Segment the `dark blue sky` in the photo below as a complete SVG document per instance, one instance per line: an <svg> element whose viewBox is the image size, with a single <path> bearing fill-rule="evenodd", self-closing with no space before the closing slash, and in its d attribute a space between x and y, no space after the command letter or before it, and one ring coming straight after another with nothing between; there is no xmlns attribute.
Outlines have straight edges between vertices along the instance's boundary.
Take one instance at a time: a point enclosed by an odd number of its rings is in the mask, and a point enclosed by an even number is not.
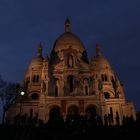
<svg viewBox="0 0 140 140"><path fill-rule="evenodd" d="M104 54L108 59L112 65L120 80L123 82L125 91L126 98L133 101L136 106L136 109L140 110L140 81L140 35L140 0L0 0L0 72L4 80L6 80L14 82L18 82L22 80L27 67L31 60L36 54L37 44L41 41L44 46L44 56L47 52L49 54L53 46L55 40L64 30L64 23L66 16L70 17L72 24L72 31L80 37L83 42L88 53L89 59L93 56L95 52L95 46L96 42L100 42L102 45L102 49Z"/></svg>

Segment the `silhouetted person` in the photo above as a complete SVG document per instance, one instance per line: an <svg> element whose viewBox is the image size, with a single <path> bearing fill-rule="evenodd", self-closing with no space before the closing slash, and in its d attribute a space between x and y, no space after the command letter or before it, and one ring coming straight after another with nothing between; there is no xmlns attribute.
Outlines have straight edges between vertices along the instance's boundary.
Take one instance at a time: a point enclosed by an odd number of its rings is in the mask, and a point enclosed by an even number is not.
<svg viewBox="0 0 140 140"><path fill-rule="evenodd" d="M108 114L108 120L110 126L112 123L112 119L111 114Z"/></svg>
<svg viewBox="0 0 140 140"><path fill-rule="evenodd" d="M93 128L97 126L96 118L93 116L89 118L88 121L90 125L91 128Z"/></svg>
<svg viewBox="0 0 140 140"><path fill-rule="evenodd" d="M39 120L39 126L43 126L44 123L43 120L39 119L38 122Z"/></svg>
<svg viewBox="0 0 140 140"><path fill-rule="evenodd" d="M96 120L97 124L97 126L102 126L103 124L101 117L97 116Z"/></svg>
<svg viewBox="0 0 140 140"><path fill-rule="evenodd" d="M105 113L104 118L105 127L106 126L108 126L108 117Z"/></svg>
<svg viewBox="0 0 140 140"><path fill-rule="evenodd" d="M133 124L134 120L132 114L130 117L130 120Z"/></svg>
<svg viewBox="0 0 140 140"><path fill-rule="evenodd" d="M116 125L119 126L120 124L120 119L119 114L120 113L116 112Z"/></svg>
<svg viewBox="0 0 140 140"><path fill-rule="evenodd" d="M127 117L123 116L123 126L127 125L126 124L126 118Z"/></svg>
<svg viewBox="0 0 140 140"><path fill-rule="evenodd" d="M129 117L130 116L126 116L126 123L128 126L130 122Z"/></svg>

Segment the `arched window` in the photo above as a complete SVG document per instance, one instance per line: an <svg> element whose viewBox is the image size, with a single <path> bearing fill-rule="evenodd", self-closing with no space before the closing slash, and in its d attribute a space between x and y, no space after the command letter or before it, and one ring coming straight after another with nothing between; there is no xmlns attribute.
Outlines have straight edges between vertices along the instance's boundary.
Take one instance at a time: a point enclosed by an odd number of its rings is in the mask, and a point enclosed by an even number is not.
<svg viewBox="0 0 140 140"><path fill-rule="evenodd" d="M36 77L37 76L33 75L32 82L33 82L35 83L36 79L35 81Z"/></svg>
<svg viewBox="0 0 140 140"><path fill-rule="evenodd" d="M71 54L68 58L68 68L73 68L73 56Z"/></svg>
<svg viewBox="0 0 140 140"><path fill-rule="evenodd" d="M85 89L85 95L88 95L88 86L86 84Z"/></svg>
<svg viewBox="0 0 140 140"><path fill-rule="evenodd" d="M102 73L101 76L102 81L104 81L104 75Z"/></svg>
<svg viewBox="0 0 140 140"><path fill-rule="evenodd" d="M84 85L87 85L89 81L89 79L88 78L84 78L83 83L84 81Z"/></svg>
<svg viewBox="0 0 140 140"><path fill-rule="evenodd" d="M33 82L34 83L38 83L39 81L39 75L33 75L32 83Z"/></svg>
<svg viewBox="0 0 140 140"><path fill-rule="evenodd" d="M58 86L56 84L55 89L55 96L58 96Z"/></svg>
<svg viewBox="0 0 140 140"><path fill-rule="evenodd" d="M73 92L74 88L74 79L72 75L70 75L70 77L69 75L67 79L68 81L69 92Z"/></svg>
<svg viewBox="0 0 140 140"><path fill-rule="evenodd" d="M107 75L105 74L101 74L101 77L102 81L108 81Z"/></svg>
<svg viewBox="0 0 140 140"><path fill-rule="evenodd" d="M57 78L55 78L55 87L54 91L55 89L54 94L56 96L58 96L59 88L59 81L58 83L59 79Z"/></svg>
<svg viewBox="0 0 140 140"><path fill-rule="evenodd" d="M39 75L36 75L36 81L38 84L39 80Z"/></svg>
<svg viewBox="0 0 140 140"><path fill-rule="evenodd" d="M111 78L112 85L114 89L114 90L116 94L116 82L113 76Z"/></svg>
<svg viewBox="0 0 140 140"><path fill-rule="evenodd" d="M83 80L84 86L84 95L89 95L89 79L88 78L84 78L84 82Z"/></svg>
<svg viewBox="0 0 140 140"><path fill-rule="evenodd" d="M105 77L105 81L109 81L107 79L107 75L105 73L104 77L105 75L104 79Z"/></svg>

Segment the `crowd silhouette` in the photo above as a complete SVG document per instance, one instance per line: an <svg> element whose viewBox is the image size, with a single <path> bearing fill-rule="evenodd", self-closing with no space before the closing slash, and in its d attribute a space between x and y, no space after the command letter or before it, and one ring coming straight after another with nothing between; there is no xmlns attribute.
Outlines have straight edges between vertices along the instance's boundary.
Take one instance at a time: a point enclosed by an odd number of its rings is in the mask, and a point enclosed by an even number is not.
<svg viewBox="0 0 140 140"><path fill-rule="evenodd" d="M48 139L53 140L61 139L59 140L68 139L78 139L99 138L122 138L128 138L126 139L133 138L134 140L134 137L140 136L139 132L140 124L140 119L139 115L135 121L132 116L129 117L124 115L123 120L121 125L120 118L118 112L116 112L116 118L111 118L113 117L109 114L105 114L104 116L104 120L102 122L102 120L99 116L89 115L84 115L70 114L64 117L58 112L50 112L49 119L45 124L42 120L38 119L38 115L37 115L33 117L32 115L28 116L25 114L21 115L19 114L15 117L14 124L10 125L8 121L5 125L1 125L0 127L0 131L3 138L3 139L24 140L50 140ZM116 121L115 125L111 125Z"/></svg>

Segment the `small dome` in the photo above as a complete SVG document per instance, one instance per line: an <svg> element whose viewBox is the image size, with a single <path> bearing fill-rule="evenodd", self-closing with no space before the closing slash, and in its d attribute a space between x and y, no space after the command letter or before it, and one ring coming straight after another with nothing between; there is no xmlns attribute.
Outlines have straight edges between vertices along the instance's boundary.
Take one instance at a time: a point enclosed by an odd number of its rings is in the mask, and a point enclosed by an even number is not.
<svg viewBox="0 0 140 140"><path fill-rule="evenodd" d="M105 57L101 55L102 56L94 57L91 62L92 66L96 69L96 68L105 69L109 69L107 68L111 69L111 66L109 62Z"/></svg>
<svg viewBox="0 0 140 140"><path fill-rule="evenodd" d="M29 67L40 66L41 66L43 61L43 57L37 57L33 58L31 62Z"/></svg>
<svg viewBox="0 0 140 140"><path fill-rule="evenodd" d="M92 67L93 65L94 69L99 69L97 68L102 69L109 69L107 68L111 69L111 66L108 60L102 55L100 47L101 47L99 43L97 43L96 46L96 55L91 61Z"/></svg>
<svg viewBox="0 0 140 140"><path fill-rule="evenodd" d="M26 75L30 74L30 71L34 70L38 70L42 68L43 64L43 59L44 61L43 57L42 57L36 56L38 57L34 57L29 65L27 70L26 71Z"/></svg>
<svg viewBox="0 0 140 140"><path fill-rule="evenodd" d="M31 63L34 64L42 64L43 60L43 58L41 57L37 57L33 58Z"/></svg>
<svg viewBox="0 0 140 140"><path fill-rule="evenodd" d="M42 65L43 60L42 53L42 44L40 43L39 42L37 52L37 56L33 58L30 64L29 69L31 67L38 66Z"/></svg>

